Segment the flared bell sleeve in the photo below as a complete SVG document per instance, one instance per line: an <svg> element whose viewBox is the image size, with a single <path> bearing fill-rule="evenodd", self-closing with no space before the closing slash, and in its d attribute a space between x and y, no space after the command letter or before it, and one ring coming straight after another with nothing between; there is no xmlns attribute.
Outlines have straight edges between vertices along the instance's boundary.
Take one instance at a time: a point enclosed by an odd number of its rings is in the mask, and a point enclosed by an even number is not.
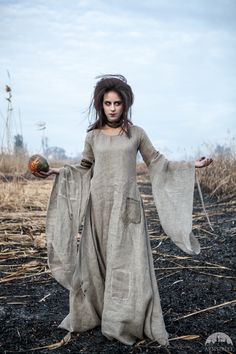
<svg viewBox="0 0 236 354"><path fill-rule="evenodd" d="M153 196L163 230L180 249L189 254L200 254L200 246L199 242L192 231L192 221L193 197L195 178L195 165L194 161L189 162L183 161L169 161L161 154L155 148L144 130L140 127L139 144L139 150L148 169L152 186L152 190Z"/></svg>
<svg viewBox="0 0 236 354"><path fill-rule="evenodd" d="M56 176L48 203L46 221L46 232L48 259L48 264L53 276L61 285L70 290L72 289L72 281L76 263L77 247L77 238L79 227L83 221L85 215L89 197L90 183L92 176L93 155L91 146L87 138L85 141L85 147L82 156L81 162L77 165L66 165L60 169L59 174ZM83 158L91 164L82 163Z"/></svg>

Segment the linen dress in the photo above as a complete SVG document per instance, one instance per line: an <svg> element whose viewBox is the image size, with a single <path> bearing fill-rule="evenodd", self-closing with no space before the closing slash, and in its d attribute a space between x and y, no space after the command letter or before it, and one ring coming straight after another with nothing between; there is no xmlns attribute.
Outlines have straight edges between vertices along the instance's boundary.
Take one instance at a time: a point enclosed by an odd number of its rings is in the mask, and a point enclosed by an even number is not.
<svg viewBox="0 0 236 354"><path fill-rule="evenodd" d="M106 135L100 130L94 130L87 133L81 164L76 166L64 166L55 180L48 207L46 228L49 266L55 279L70 291L70 312L59 326L71 332L83 332L100 325L103 335L110 339L116 338L123 343L130 345L145 337L158 341L162 345L168 345L168 334L166 330L161 307L143 204L136 180L136 157L139 150L149 170L153 195L163 229L176 245L189 254L200 253L200 245L192 232L192 208L195 173L194 162L171 162L156 150L144 130L139 126L131 125L131 139L124 134L114 136ZM76 240L78 229L82 222L83 226L79 248L77 251Z"/></svg>

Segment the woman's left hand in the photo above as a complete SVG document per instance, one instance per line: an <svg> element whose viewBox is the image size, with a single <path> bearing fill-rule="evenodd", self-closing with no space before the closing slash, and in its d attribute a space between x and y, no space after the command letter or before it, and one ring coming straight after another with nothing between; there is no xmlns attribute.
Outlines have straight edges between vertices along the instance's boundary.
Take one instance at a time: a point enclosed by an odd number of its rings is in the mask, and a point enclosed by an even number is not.
<svg viewBox="0 0 236 354"><path fill-rule="evenodd" d="M211 158L202 157L198 159L195 162L195 167L197 168L201 168L209 166L213 161L213 159Z"/></svg>

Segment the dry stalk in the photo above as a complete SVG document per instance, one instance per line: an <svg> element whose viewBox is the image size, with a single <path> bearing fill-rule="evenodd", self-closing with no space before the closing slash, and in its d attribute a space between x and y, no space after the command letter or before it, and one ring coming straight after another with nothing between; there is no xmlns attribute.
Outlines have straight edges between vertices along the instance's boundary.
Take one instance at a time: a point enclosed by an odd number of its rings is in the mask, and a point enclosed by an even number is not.
<svg viewBox="0 0 236 354"><path fill-rule="evenodd" d="M157 270L168 270L185 269L224 269L233 270L231 269L226 267L222 268L211 266L178 266L176 267L172 267L156 268L153 269Z"/></svg>
<svg viewBox="0 0 236 354"><path fill-rule="evenodd" d="M38 347L27 349L29 351L34 351L44 349L48 349L50 350L59 348L69 343L71 339L71 332L68 332L62 340L56 343L55 343L40 347Z"/></svg>
<svg viewBox="0 0 236 354"><path fill-rule="evenodd" d="M175 319L174 320L174 321L178 321L178 320L187 318L195 315L209 311L215 309L226 306L231 305L236 303L236 300L231 300L233 301L228 301L221 304L220 304L213 306L197 311L194 312L187 315L182 316Z"/></svg>
<svg viewBox="0 0 236 354"><path fill-rule="evenodd" d="M200 336L198 335L185 335L181 336L168 339L170 340L168 341L184 340L190 341L198 339L200 339Z"/></svg>

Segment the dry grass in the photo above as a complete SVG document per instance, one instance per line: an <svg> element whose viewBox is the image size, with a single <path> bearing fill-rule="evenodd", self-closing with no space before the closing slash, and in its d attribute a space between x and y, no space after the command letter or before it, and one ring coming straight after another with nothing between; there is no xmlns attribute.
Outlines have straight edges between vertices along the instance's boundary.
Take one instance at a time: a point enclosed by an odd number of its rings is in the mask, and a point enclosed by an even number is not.
<svg viewBox="0 0 236 354"><path fill-rule="evenodd" d="M48 200L52 186L52 181L53 177L44 180L34 177L28 170L27 166L29 157L23 154L18 156L6 154L0 154L0 205L1 211L14 211L37 210L45 210L47 205ZM55 162L51 164L55 167L63 166L65 162Z"/></svg>
<svg viewBox="0 0 236 354"><path fill-rule="evenodd" d="M52 184L50 179L44 180L44 183L40 180L33 177L28 173L27 177L27 169L28 155L13 156L15 155L0 154L0 176L1 180L0 185L0 204L1 210L21 211L34 209L42 210L46 207ZM206 192L221 198L230 197L234 197L236 194L236 156L233 152L226 156L214 154L208 154L214 158L214 163L207 168L201 169L197 169L197 173L199 178L202 189ZM149 180L148 176L144 178L144 176L148 170L144 163L139 163L137 166L137 172L143 174L138 179L142 178L142 181L148 181ZM65 162L64 161L51 163L54 167L63 166ZM11 182L8 181L9 176L11 176ZM28 177L32 177L32 180L28 180Z"/></svg>
<svg viewBox="0 0 236 354"><path fill-rule="evenodd" d="M212 165L207 168L203 169L198 169L198 174L200 182L204 190L212 195L220 196L227 195L232 195L232 196L236 194L236 157L233 153L225 157L221 155L213 155L214 161Z"/></svg>
<svg viewBox="0 0 236 354"><path fill-rule="evenodd" d="M17 176L25 175L28 171L28 166L27 168L29 158L29 154L22 154L16 155L12 154L0 153L0 174L3 179L5 175L14 177ZM50 166L56 167L60 167L67 163L70 163L69 159L64 161L50 161Z"/></svg>
<svg viewBox="0 0 236 354"><path fill-rule="evenodd" d="M0 182L0 205L1 211L19 211L19 212L27 210L45 210L47 205L48 200L52 186L52 180L38 180L36 179L32 181L23 180L23 181L18 180L14 180L11 182Z"/></svg>
<svg viewBox="0 0 236 354"><path fill-rule="evenodd" d="M13 176L21 174L26 172L27 168L28 156L23 154L16 155L12 154L1 153L0 156L0 170L1 176L3 179L5 175L11 175Z"/></svg>

